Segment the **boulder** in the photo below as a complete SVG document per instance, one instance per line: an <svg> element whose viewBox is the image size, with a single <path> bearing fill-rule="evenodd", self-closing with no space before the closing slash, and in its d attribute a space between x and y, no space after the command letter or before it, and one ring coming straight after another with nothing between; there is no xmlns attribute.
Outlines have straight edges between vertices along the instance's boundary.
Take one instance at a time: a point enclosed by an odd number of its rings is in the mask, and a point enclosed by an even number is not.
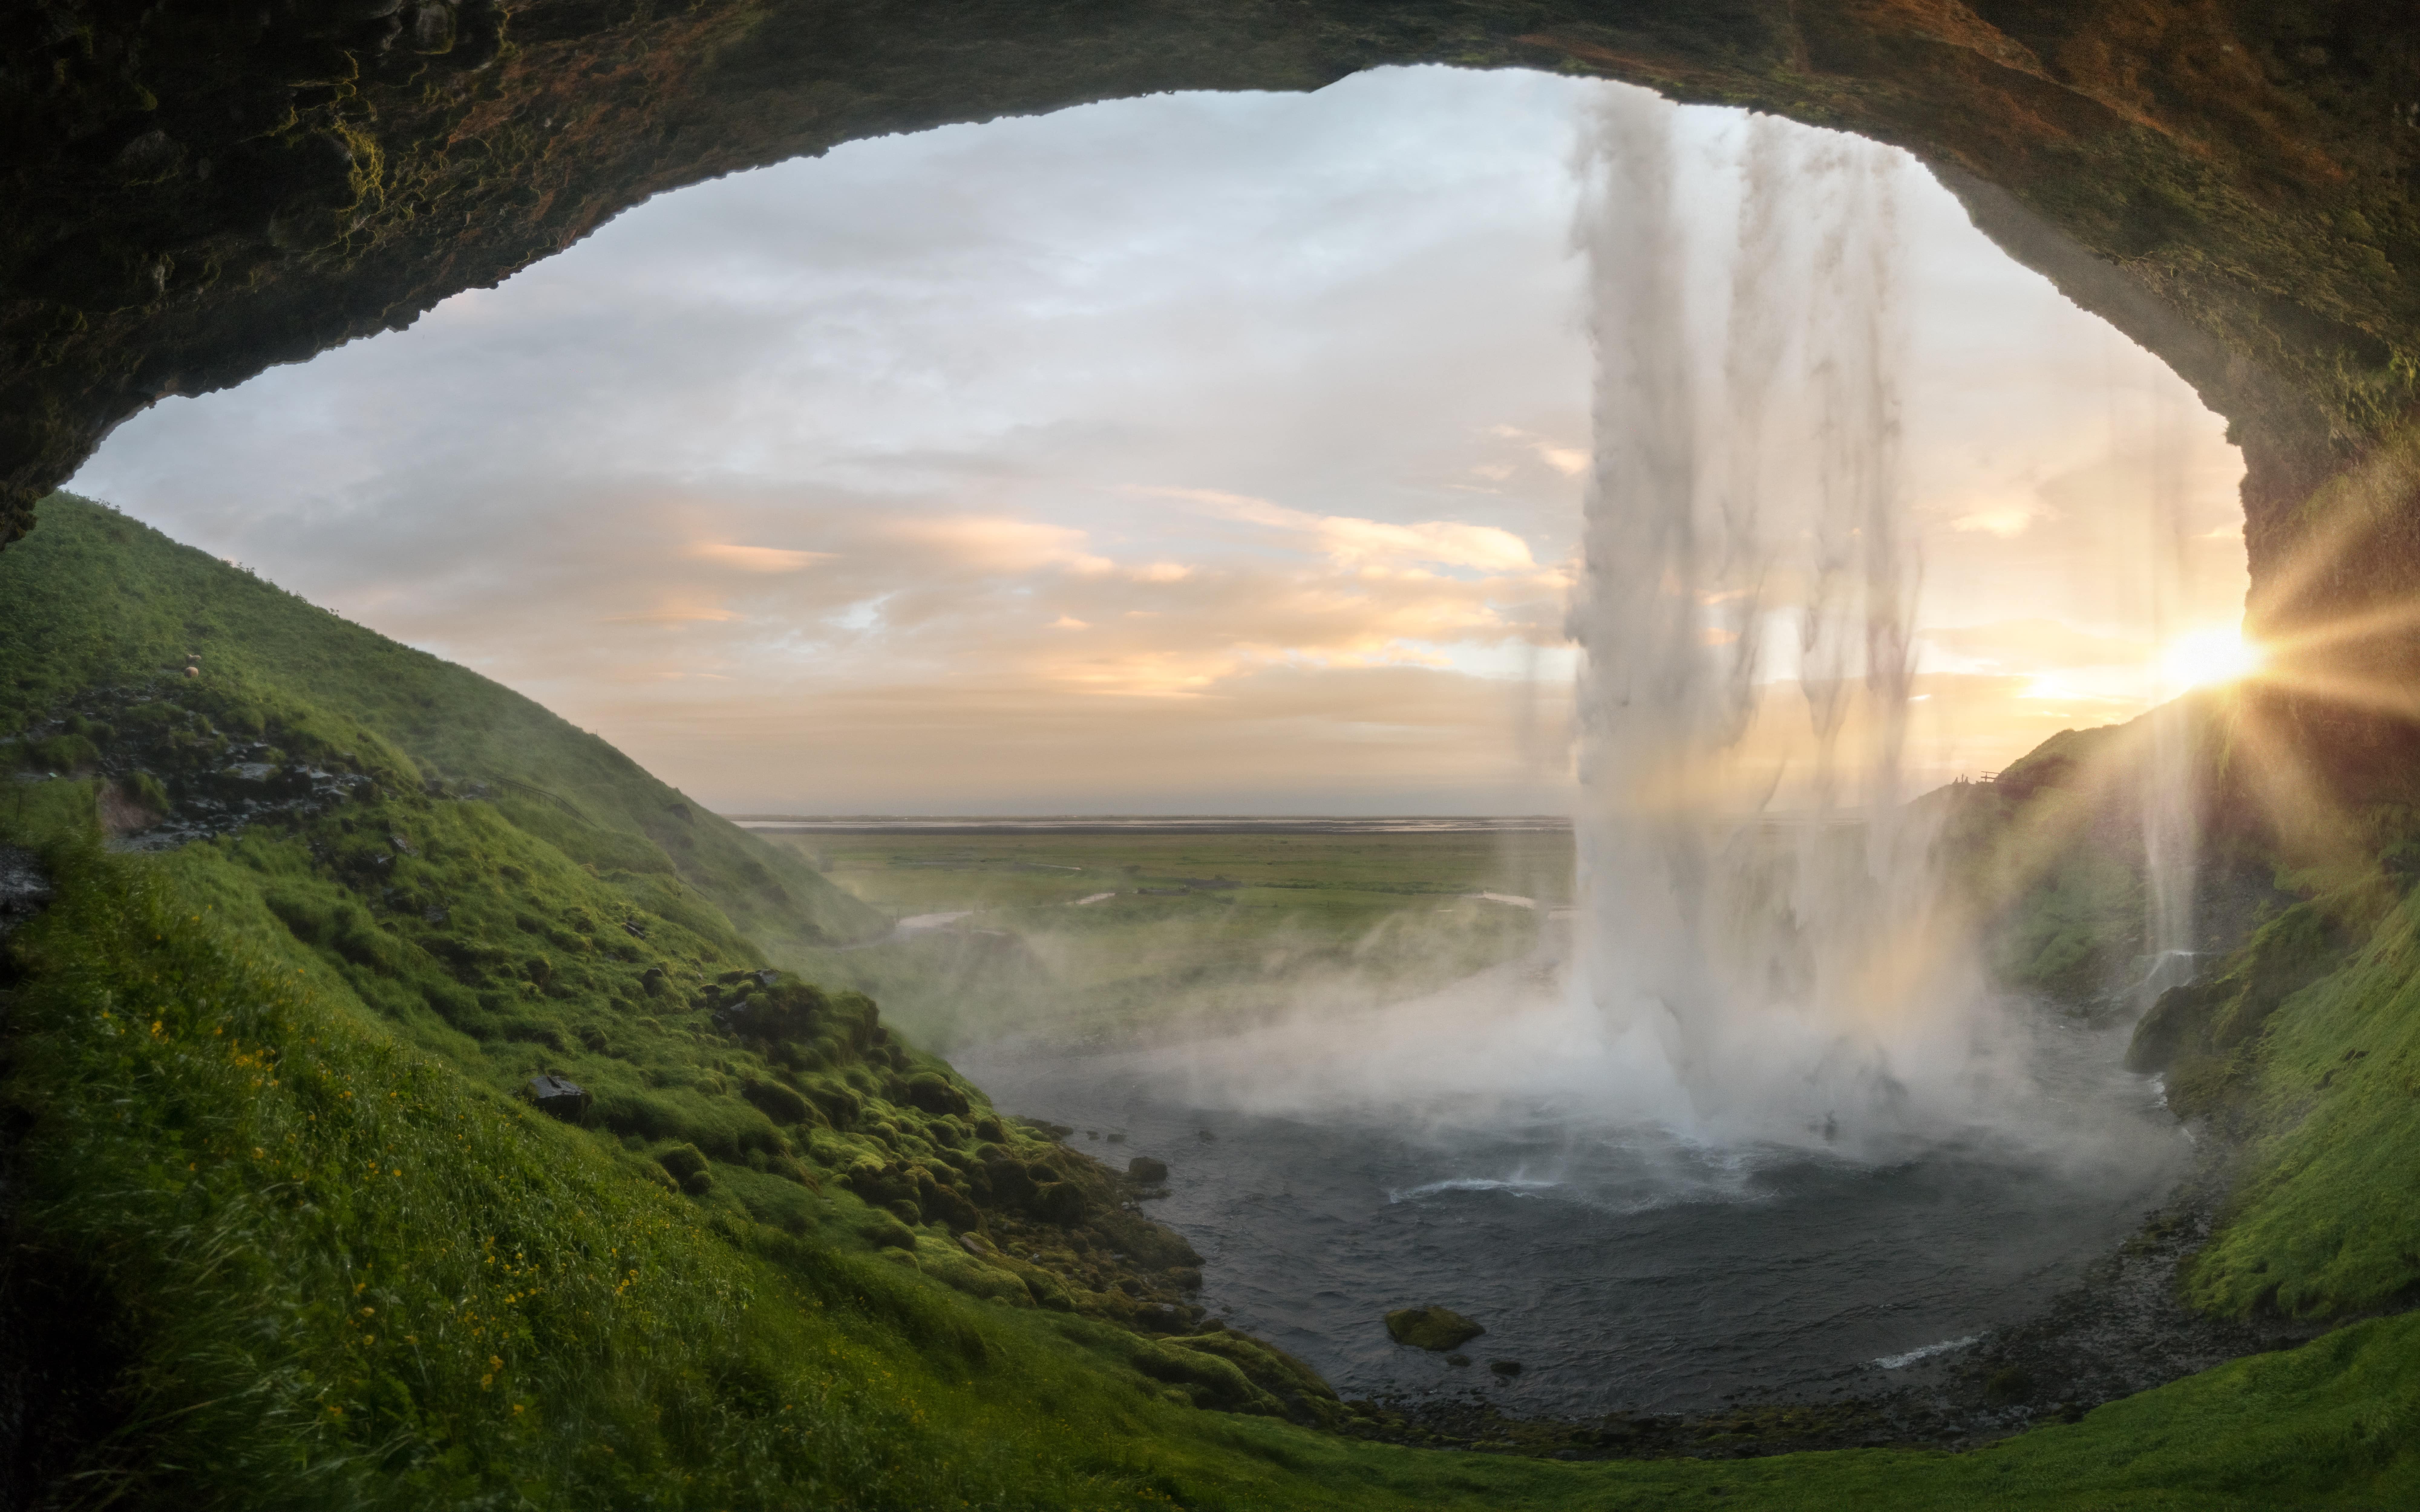
<svg viewBox="0 0 2420 1512"><path fill-rule="evenodd" d="M925 1072L911 1075L905 1084L904 1099L910 1105L931 1114L967 1116L970 1111L970 1103L964 1091L938 1073Z"/></svg>
<svg viewBox="0 0 2420 1512"><path fill-rule="evenodd" d="M814 1118L812 1106L806 1098L789 1087L778 1082L746 1078L743 1083L741 1096L777 1124L797 1124Z"/></svg>
<svg viewBox="0 0 2420 1512"><path fill-rule="evenodd" d="M1449 1352L1486 1332L1483 1327L1466 1317L1448 1308L1434 1305L1392 1310L1385 1316L1386 1329L1396 1343L1439 1353Z"/></svg>
<svg viewBox="0 0 2420 1512"><path fill-rule="evenodd" d="M1144 1186L1163 1186L1169 1179L1169 1168L1164 1162L1146 1156L1135 1156L1127 1164L1126 1176L1133 1183Z"/></svg>
<svg viewBox="0 0 2420 1512"><path fill-rule="evenodd" d="M553 1118L566 1121L578 1122L591 1104L592 1097L584 1088L564 1077L549 1072L528 1078L526 1096L539 1110Z"/></svg>

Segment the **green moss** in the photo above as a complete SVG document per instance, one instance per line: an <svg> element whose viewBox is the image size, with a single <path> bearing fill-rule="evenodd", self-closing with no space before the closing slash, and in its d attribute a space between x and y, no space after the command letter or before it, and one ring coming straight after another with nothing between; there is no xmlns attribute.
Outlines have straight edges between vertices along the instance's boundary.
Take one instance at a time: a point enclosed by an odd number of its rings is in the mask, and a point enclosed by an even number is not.
<svg viewBox="0 0 2420 1512"><path fill-rule="evenodd" d="M2199 1305L2237 1314L2268 1307L2289 1315L2326 1317L2396 1304L2420 1290L2420 895L2404 899L2375 930L2349 964L2284 995L2257 1016L2228 1006L2212 1011L2213 1035L2253 1019L2245 1039L2227 1053L2228 1079L2213 1111L2235 1121L2247 1142L2242 1176L2218 1232L2189 1270L2187 1292ZM2250 979L2260 967L2257 948L2230 967L2229 978Z"/></svg>
<svg viewBox="0 0 2420 1512"><path fill-rule="evenodd" d="M1435 1352L1449 1352L1486 1332L1482 1326L1451 1309L1435 1305L1394 1310L1386 1314L1385 1324L1388 1334L1396 1343Z"/></svg>
<svg viewBox="0 0 2420 1512"><path fill-rule="evenodd" d="M2366 928L2376 902L2370 888L2360 888L2298 903L2261 926L2221 967L2164 994L2138 1024L2126 1058L2130 1070L2168 1073L2172 1104L2188 1118L2219 1112L2227 1082L2244 1064L2242 1054L2288 997L2337 968Z"/></svg>

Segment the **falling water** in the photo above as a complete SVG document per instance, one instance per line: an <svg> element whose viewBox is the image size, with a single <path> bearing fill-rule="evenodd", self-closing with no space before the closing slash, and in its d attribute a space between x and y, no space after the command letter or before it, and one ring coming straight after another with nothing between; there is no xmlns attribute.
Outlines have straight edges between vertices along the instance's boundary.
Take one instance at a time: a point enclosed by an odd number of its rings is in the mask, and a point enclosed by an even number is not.
<svg viewBox="0 0 2420 1512"><path fill-rule="evenodd" d="M2136 991L2137 1007L2148 1008L2161 992L2193 978L2198 847L2198 809L2191 706L2172 702L2150 716L2148 758L2140 766L2148 964ZM2164 646L2180 632L2186 570L2181 419L2174 393L2161 388L2151 395L2145 563L2152 644ZM2161 685L2157 697L2171 699L2180 689Z"/></svg>
<svg viewBox="0 0 2420 1512"><path fill-rule="evenodd" d="M1808 137L1753 120L1735 159L1740 211L1718 240L1682 208L1681 177L1704 175L1674 143L1674 106L1626 89L1607 96L1587 149L1579 241L1590 263L1596 375L1595 466L1586 510L1586 576L1571 628L1588 656L1581 688L1583 989L1629 1062L1657 1066L1701 1127L1782 1138L1899 1124L1970 1064L1971 957L1930 872L1931 836L1900 790L1912 685L1916 564L1898 473L1896 153L1849 137ZM1728 263L1719 287L1694 270Z"/></svg>

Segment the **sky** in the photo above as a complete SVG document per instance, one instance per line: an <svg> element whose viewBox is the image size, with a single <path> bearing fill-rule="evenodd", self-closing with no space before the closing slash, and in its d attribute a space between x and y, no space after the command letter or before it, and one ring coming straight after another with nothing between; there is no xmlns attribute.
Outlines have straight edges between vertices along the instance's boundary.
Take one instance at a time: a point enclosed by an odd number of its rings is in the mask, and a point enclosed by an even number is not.
<svg viewBox="0 0 2420 1512"><path fill-rule="evenodd" d="M70 486L388 635L466 664L543 702L721 811L764 813L1523 813L1569 808L1574 654L1564 636L1590 457L1590 360L1575 231L1576 143L1602 82L1427 68L1363 73L1310 95L1168 95L873 141L662 195L495 288L458 294L415 323L210 395L167 399L119 428ZM1898 177L1904 256L1903 475L1923 575L1913 772L1923 782L1997 768L2056 730L2131 717L2163 693L2161 646L2190 629L2233 626L2244 591L2236 453L2181 380L1975 233L1953 200L1913 163ZM1683 111L1689 188L1717 216L1742 116Z"/></svg>

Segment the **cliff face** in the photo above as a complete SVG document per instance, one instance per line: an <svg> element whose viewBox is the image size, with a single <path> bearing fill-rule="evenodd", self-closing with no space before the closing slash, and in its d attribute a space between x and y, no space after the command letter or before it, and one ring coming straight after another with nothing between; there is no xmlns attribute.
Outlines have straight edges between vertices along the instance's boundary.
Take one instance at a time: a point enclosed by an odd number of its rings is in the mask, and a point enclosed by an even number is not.
<svg viewBox="0 0 2420 1512"><path fill-rule="evenodd" d="M162 395L215 389L353 337L404 325L455 290L492 284L658 191L879 133L1176 88L1307 89L1381 63L1537 68L1626 78L1684 99L1758 108L1898 143L1931 162L2001 244L2167 359L2234 423L2252 470L2245 490L2257 611L2285 624L2420 585L2420 546L2401 528L2409 489L2366 473L2361 527L2322 526L2304 503L2325 481L2362 468L2412 406L2419 301L2420 10L2362 0L1057 0L914 7L898 0L25 0L0 21L0 541L23 532L32 508L118 421ZM2296 570L2319 541L2333 547L2325 570Z"/></svg>

